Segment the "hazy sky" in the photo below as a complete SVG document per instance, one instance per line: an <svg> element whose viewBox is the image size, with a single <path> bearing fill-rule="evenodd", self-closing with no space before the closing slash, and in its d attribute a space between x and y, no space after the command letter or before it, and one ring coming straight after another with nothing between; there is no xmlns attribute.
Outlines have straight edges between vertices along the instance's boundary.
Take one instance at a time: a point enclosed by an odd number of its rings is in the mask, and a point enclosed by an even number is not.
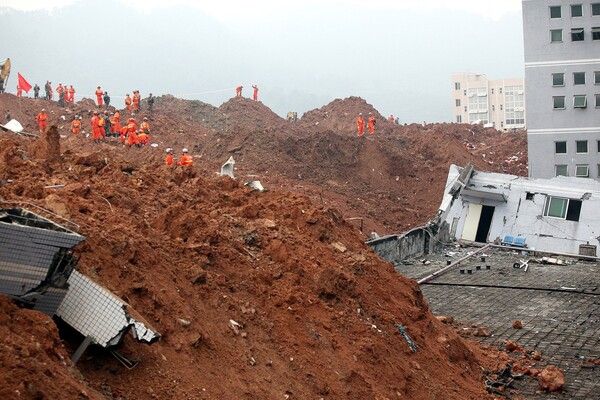
<svg viewBox="0 0 600 400"><path fill-rule="evenodd" d="M138 88L144 98L149 92L199 100L218 106L234 95L235 85L244 85L244 95L251 96L251 84L259 85L259 99L281 116L290 111L304 112L324 105L336 98L359 96L375 106L383 115L398 115L402 122L450 121L452 106L450 73L466 71L486 74L491 79L524 77L521 0L372 0L368 2L353 0L309 0L294 2L266 0L243 1L237 0L0 0L0 60L9 57L13 66L8 88L14 93L18 71L31 83L42 85L47 80L74 85L79 96L91 97L98 84L108 91L114 103L120 105L125 94Z"/></svg>

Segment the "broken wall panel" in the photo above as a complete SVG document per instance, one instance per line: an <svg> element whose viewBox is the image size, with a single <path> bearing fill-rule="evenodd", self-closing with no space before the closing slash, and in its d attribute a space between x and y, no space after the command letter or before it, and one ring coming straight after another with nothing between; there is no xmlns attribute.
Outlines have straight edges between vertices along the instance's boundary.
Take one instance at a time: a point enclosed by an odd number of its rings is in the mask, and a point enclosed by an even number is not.
<svg viewBox="0 0 600 400"><path fill-rule="evenodd" d="M119 344L128 330L133 328L134 338L139 341L150 344L160 339L160 335L150 326L131 317L127 311L128 305L109 291L77 271L73 271L69 279L69 290L63 302L57 311L57 315L84 336L91 336L96 344L105 347L113 346Z"/></svg>

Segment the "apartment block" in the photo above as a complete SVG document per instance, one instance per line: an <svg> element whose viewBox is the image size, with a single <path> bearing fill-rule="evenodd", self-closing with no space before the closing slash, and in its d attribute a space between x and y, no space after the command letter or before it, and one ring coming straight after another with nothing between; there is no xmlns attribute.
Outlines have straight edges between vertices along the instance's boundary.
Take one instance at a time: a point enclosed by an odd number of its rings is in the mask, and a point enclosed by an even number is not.
<svg viewBox="0 0 600 400"><path fill-rule="evenodd" d="M453 111L452 121L458 123L475 123L490 124L498 130L525 129L525 91L523 79L488 80L486 75L462 72L452 74L452 94L453 100L452 107Z"/></svg>
<svg viewBox="0 0 600 400"><path fill-rule="evenodd" d="M527 121L528 133L529 177L548 178L556 176L565 176L600 179L600 1L567 0L523 0L523 13Z"/></svg>

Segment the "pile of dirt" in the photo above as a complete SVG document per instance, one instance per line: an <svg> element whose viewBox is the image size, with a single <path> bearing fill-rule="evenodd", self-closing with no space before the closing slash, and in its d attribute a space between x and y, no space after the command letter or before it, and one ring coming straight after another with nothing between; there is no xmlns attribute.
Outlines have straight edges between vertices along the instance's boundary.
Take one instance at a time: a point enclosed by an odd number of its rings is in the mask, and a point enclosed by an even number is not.
<svg viewBox="0 0 600 400"><path fill-rule="evenodd" d="M486 399L480 365L492 365L494 360L432 316L416 283L401 276L366 247L356 228L344 218L364 214L372 227L395 227L423 221L437 208L448 170L444 163L475 161L476 165L485 165L461 144L468 126L394 127L389 135L357 139L351 131L322 130L298 133L302 123L289 123L263 109L265 105L238 98L217 109L161 97L150 116L155 148L125 148L114 139L95 145L86 135L72 136L53 119L61 137L62 157L58 163L29 150L37 140L0 132L0 171L6 183L0 184L0 200L29 202L45 207L78 224L87 240L77 248L80 269L127 301L163 334L163 340L149 348L126 340L122 353L141 362L134 370L127 370L102 351L91 349L77 366L84 383L108 398L297 398L411 398ZM191 173L164 165L164 149L176 145L190 147L196 163ZM34 114L43 106L55 116L66 112L47 101L22 99L22 106ZM230 155L235 155L239 181L213 174ZM257 176L271 190L262 193L242 185L243 180ZM15 106L13 95L0 95L0 109ZM413 353L398 326L402 326L417 348ZM71 352L78 343L74 341L65 343ZM197 122L202 113L210 125ZM234 114L238 128L227 122ZM252 118L251 111L262 112L261 117ZM495 143L490 132L485 143ZM4 350L1 357L16 357ZM278 131L289 124L290 131Z"/></svg>

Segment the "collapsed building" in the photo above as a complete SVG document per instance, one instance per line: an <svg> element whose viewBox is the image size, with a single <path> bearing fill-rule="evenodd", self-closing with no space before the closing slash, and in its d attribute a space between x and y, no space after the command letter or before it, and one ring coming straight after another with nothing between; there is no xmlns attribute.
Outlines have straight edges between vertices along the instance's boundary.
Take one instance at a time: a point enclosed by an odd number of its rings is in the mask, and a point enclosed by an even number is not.
<svg viewBox="0 0 600 400"><path fill-rule="evenodd" d="M134 337L139 342L151 344L160 339L160 334L132 310L129 305L108 290L76 270L77 259L73 251L74 247L85 240L83 236L36 213L20 208L0 209L0 293L9 297L22 306L42 312L52 317L57 316L80 333L86 338L78 353L79 357L89 344L93 343L106 348L111 348L121 343L126 333L131 330Z"/></svg>

